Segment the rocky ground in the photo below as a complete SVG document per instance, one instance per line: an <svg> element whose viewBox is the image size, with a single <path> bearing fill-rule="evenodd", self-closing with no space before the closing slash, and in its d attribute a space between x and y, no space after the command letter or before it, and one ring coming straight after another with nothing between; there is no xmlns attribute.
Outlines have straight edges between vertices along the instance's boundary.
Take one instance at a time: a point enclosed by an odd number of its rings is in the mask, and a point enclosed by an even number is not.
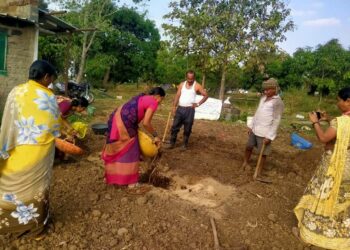
<svg viewBox="0 0 350 250"><path fill-rule="evenodd" d="M196 121L190 143L189 151L183 151L178 147L172 150L163 150L161 157L152 164L149 159L142 162L141 172L145 173L150 168L157 166L152 178L155 185L159 179L162 187L149 186L151 190L144 194L130 194L128 190L106 185L104 181L104 169L99 157L104 141L104 136L95 135L91 132L82 143L86 153L81 157L72 158L69 162L55 162L50 201L53 221L46 237L40 241L27 238L15 239L8 235L0 239L1 249L128 249L139 250L168 249L214 249L214 243L211 218L215 221L219 243L222 249L318 249L303 245L292 233L292 227L296 225L296 220L292 210L298 201L320 158L322 149L320 144L314 141L315 145L310 151L300 151L290 146L289 130L282 129L278 138L273 144L273 151L264 172L273 182L269 184L258 182L252 180L254 168L244 171L240 168L247 136L245 126L209 121ZM158 130L163 132L166 122L166 115L156 115L154 121ZM103 120L109 112L110 108L100 113L94 120ZM258 156L254 155L250 166L255 166ZM142 179L147 181L149 175ZM164 180L170 181L168 186Z"/></svg>

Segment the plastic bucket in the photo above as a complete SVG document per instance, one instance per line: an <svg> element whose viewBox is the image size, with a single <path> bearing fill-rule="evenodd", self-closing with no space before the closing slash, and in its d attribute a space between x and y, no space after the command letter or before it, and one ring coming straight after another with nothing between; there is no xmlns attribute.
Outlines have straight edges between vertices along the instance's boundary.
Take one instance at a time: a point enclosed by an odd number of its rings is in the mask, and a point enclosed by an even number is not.
<svg viewBox="0 0 350 250"><path fill-rule="evenodd" d="M153 142L151 138L145 133L139 129L138 132L138 136L140 149L143 156L148 157L153 157L158 153L158 149L157 147Z"/></svg>
<svg viewBox="0 0 350 250"><path fill-rule="evenodd" d="M312 147L312 143L303 138L297 134L296 133L292 133L291 136L291 144L295 147L301 149L308 149Z"/></svg>

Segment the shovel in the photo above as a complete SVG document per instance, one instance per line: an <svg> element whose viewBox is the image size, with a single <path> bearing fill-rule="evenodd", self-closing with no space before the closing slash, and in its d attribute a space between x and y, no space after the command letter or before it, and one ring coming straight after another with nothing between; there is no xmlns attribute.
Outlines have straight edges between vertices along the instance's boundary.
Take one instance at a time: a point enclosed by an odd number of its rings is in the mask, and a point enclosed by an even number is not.
<svg viewBox="0 0 350 250"><path fill-rule="evenodd" d="M253 177L254 180L257 180L258 173L260 172L260 165L263 153L265 149L265 143L263 143L260 151L257 163Z"/></svg>
<svg viewBox="0 0 350 250"><path fill-rule="evenodd" d="M151 164L150 165L152 170L149 176L149 183L151 182L151 178L155 171L157 167L156 160L160 158L160 154L159 150L157 154L156 154L152 160ZM165 129L162 140L163 144L164 143L167 133L170 121L171 116L171 112L169 112L169 113ZM154 167L152 166L154 165ZM159 149L160 151L160 148ZM152 168L153 167L153 170Z"/></svg>
<svg viewBox="0 0 350 250"><path fill-rule="evenodd" d="M171 115L172 112L169 112L169 113L165 129L164 134L162 140L163 144L165 141L165 139L167 134L170 121Z"/></svg>
<svg viewBox="0 0 350 250"><path fill-rule="evenodd" d="M265 183L272 183L272 181L267 179L261 178L259 178L257 177L259 172L260 172L260 165L264 150L265 150L266 145L263 142L263 144L260 151L258 160L255 171L253 178L254 180L259 181Z"/></svg>

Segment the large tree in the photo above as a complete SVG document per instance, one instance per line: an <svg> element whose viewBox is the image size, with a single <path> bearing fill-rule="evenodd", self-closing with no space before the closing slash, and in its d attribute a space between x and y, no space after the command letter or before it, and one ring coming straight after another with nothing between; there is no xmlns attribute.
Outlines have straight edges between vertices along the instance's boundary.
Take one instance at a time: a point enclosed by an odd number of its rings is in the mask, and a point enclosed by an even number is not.
<svg viewBox="0 0 350 250"><path fill-rule="evenodd" d="M343 47L342 47L337 39L333 39L323 45L319 45L316 49L314 53L315 57L315 66L312 73L314 79L314 83L320 91L326 93L330 90L335 89L340 85L343 80L344 73L349 69L349 63L347 53Z"/></svg>
<svg viewBox="0 0 350 250"><path fill-rule="evenodd" d="M155 79L155 73L157 53L160 46L160 37L159 32L153 21L147 19L145 13L141 14L134 9L122 7L112 15L111 23L113 28L119 31L119 35L110 40L108 44L110 53L114 55L118 59L111 70L111 76L115 81L122 82L143 80L146 81Z"/></svg>
<svg viewBox="0 0 350 250"><path fill-rule="evenodd" d="M84 76L86 63L88 55L93 45L96 41L97 33L103 33L108 34L113 28L111 25L111 15L117 10L115 3L119 1L111 0L76 0L72 1L68 0L53 0L57 3L63 8L69 11L65 18L71 23L77 27L82 30L81 36L78 34L81 49L80 53L79 68L76 80L79 84ZM134 3L139 3L144 0L133 0Z"/></svg>
<svg viewBox="0 0 350 250"><path fill-rule="evenodd" d="M231 63L238 64L243 61L254 51L273 51L276 47L276 43L285 40L284 34L289 30L293 29L294 25L292 21L288 19L290 11L282 0L267 0L263 1L255 0L181 0L171 2L170 6L173 10L166 16L176 23L164 26L174 45L182 47L186 52L197 51L203 48L208 50L205 56L209 56L214 59L214 65L219 65L221 69L221 78L219 99L223 99L224 95L226 76L228 67ZM205 17L205 22L201 22L202 18ZM186 46L193 48L185 50Z"/></svg>

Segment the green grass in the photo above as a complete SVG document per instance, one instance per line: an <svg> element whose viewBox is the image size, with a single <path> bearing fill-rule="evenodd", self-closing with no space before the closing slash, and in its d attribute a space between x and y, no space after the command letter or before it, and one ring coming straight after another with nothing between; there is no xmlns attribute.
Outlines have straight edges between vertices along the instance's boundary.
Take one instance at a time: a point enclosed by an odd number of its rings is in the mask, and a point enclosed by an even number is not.
<svg viewBox="0 0 350 250"><path fill-rule="evenodd" d="M308 114L310 112L318 110L325 111L332 117L339 116L340 112L336 105L337 99L333 96L323 97L320 102L320 97L307 95L306 90L296 89L290 89L283 92L282 98L285 105L285 109L282 118L281 123L281 127L292 129L294 128L290 124L301 123L301 124L296 127L300 128L306 125L305 122L309 121ZM253 116L258 105L260 97L255 93L251 93L247 94L233 94L230 100L233 105L241 110L241 115L238 117L232 117L232 122L239 123L246 122L247 116ZM296 117L297 114L302 115L305 117L302 121ZM313 130L309 131L304 131L304 133L313 133Z"/></svg>
<svg viewBox="0 0 350 250"><path fill-rule="evenodd" d="M291 123L300 122L296 117L297 114L302 115L306 118L302 122L308 121L308 113L312 111L320 109L325 111L332 116L338 116L340 113L336 106L336 98L332 96L322 98L321 103L319 97L309 96L305 90L297 89L290 89L283 92L282 98L285 105L285 109L280 126L292 129ZM106 111L110 111L129 100L130 98L143 92L147 92L153 86L151 85L142 84L137 88L136 84L123 84L112 87L105 93L100 92L95 95L96 100L92 105L96 107L96 111L102 110ZM253 116L258 105L260 98L256 93L251 93L247 94L232 94L230 101L234 106L241 110L240 116L236 117L233 116L231 121L227 121L223 118L219 120L228 123L242 124L246 122L247 116ZM155 116L160 116L167 117L172 108L173 99L176 91L172 89L167 91L167 95L158 110ZM122 96L122 99L118 99L117 96Z"/></svg>

